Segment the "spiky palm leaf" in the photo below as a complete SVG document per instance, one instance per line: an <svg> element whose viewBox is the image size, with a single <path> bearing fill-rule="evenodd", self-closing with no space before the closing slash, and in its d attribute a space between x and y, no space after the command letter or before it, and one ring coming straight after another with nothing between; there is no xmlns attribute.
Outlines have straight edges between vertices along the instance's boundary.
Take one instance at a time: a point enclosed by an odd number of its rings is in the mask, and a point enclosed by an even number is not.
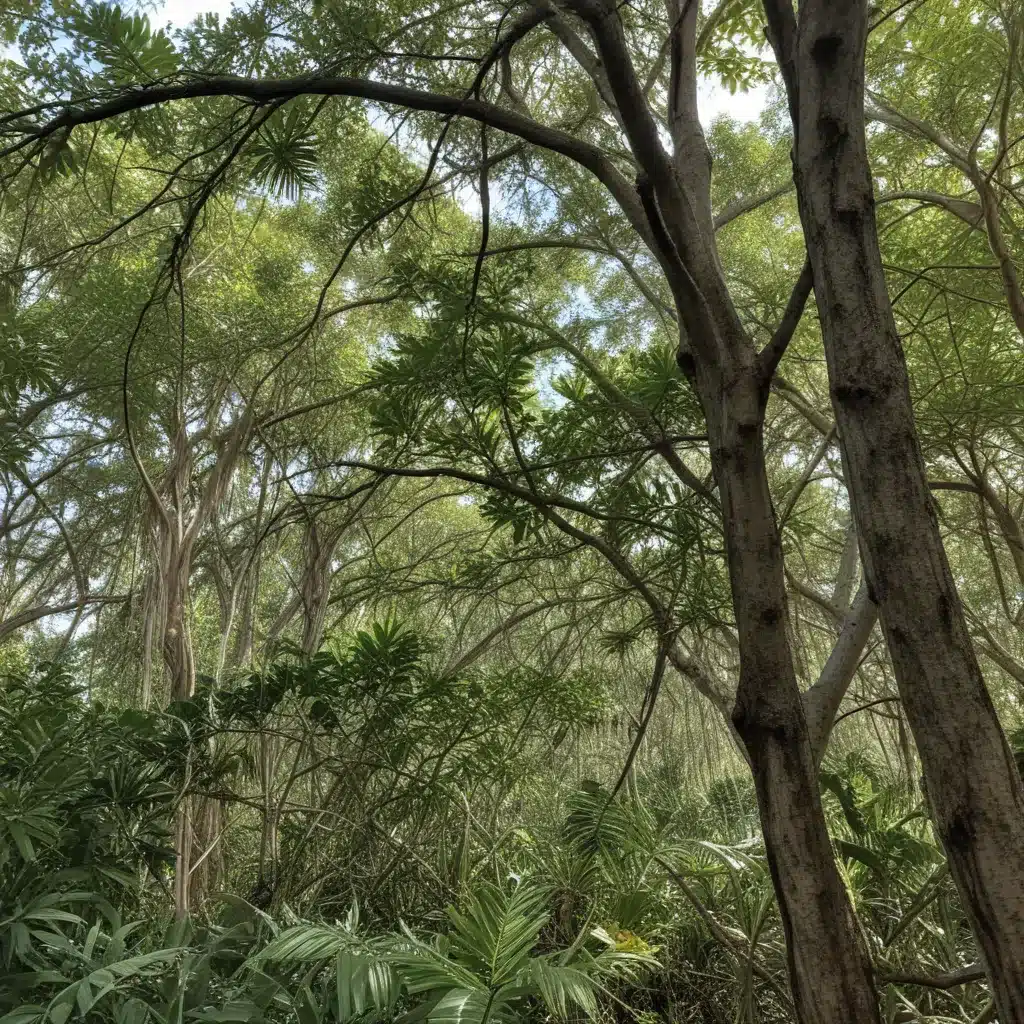
<svg viewBox="0 0 1024 1024"><path fill-rule="evenodd" d="M480 884L469 894L462 909L448 909L452 932L425 941L404 928L402 934L369 942L357 939L347 928L301 925L287 930L249 961L254 966L274 961L288 963L336 960L332 974L341 1021L373 1007L379 1014L396 1006L398 985L415 1006L410 1016L442 1024L485 1024L518 1019L528 1000L540 1000L551 1014L564 1018L574 1006L589 1016L596 1015L603 979L629 977L636 971L656 964L648 954L617 951L614 940L597 928L589 935L603 946L596 954L587 949L584 934L567 950L537 956L534 951L548 916L543 907L547 891L526 881L508 892L492 884ZM308 1002L312 995L304 990L295 996Z"/></svg>
<svg viewBox="0 0 1024 1024"><path fill-rule="evenodd" d="M516 976L528 959L549 916L543 908L545 892L531 885L517 886L508 895L494 885L481 882L470 896L465 911L448 910L454 929L450 944L456 961L464 963L485 979L490 987L504 985Z"/></svg>
<svg viewBox="0 0 1024 1024"><path fill-rule="evenodd" d="M294 200L306 189L316 184L317 140L315 131L298 105L292 105L286 113L279 110L267 120L250 152L255 161L252 170L253 179L276 196Z"/></svg>

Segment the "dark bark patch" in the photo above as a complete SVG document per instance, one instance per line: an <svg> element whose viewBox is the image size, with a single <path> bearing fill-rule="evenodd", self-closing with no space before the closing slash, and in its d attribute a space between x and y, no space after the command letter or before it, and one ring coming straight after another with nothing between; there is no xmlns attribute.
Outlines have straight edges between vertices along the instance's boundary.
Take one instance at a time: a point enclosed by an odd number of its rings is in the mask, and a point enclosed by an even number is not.
<svg viewBox="0 0 1024 1024"><path fill-rule="evenodd" d="M847 134L845 123L836 118L829 116L820 116L817 121L818 134L824 150L829 153L833 153Z"/></svg>
<svg viewBox="0 0 1024 1024"><path fill-rule="evenodd" d="M771 626L776 624L783 618L782 609L777 606L773 605L763 609L760 615L760 621L763 626Z"/></svg>
<svg viewBox="0 0 1024 1024"><path fill-rule="evenodd" d="M861 230L864 220L864 214L862 210L854 208L846 208L836 210L836 216L839 223L844 228L851 234L859 234Z"/></svg>
<svg viewBox="0 0 1024 1024"><path fill-rule="evenodd" d="M844 41L840 34L835 33L820 37L814 41L811 47L811 57L819 69L823 71L832 71L835 67Z"/></svg>
<svg viewBox="0 0 1024 1024"><path fill-rule="evenodd" d="M970 852L976 837L976 832L973 821L968 813L958 812L950 821L944 836L947 851L966 857Z"/></svg>
<svg viewBox="0 0 1024 1024"><path fill-rule="evenodd" d="M863 385L855 384L835 386L834 393L837 402L844 407L855 412L861 412L870 408L878 401L874 389Z"/></svg>
<svg viewBox="0 0 1024 1024"><path fill-rule="evenodd" d="M733 710L731 718L735 728L755 765L762 762L770 750L783 751L796 749L798 741L791 728L785 724L781 724L771 721L777 716L737 705Z"/></svg>
<svg viewBox="0 0 1024 1024"><path fill-rule="evenodd" d="M940 594L938 600L938 612L940 620L946 632L952 632L953 616L950 599L946 594Z"/></svg>
<svg viewBox="0 0 1024 1024"><path fill-rule="evenodd" d="M691 352L682 348L678 348L676 355L676 363L682 373L687 379L691 380L695 377L696 369L694 357Z"/></svg>

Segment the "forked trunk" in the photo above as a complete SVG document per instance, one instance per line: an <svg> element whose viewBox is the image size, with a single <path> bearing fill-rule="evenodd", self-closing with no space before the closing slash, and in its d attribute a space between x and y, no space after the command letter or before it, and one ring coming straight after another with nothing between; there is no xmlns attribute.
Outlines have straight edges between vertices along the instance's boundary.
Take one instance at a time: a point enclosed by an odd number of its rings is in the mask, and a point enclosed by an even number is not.
<svg viewBox="0 0 1024 1024"><path fill-rule="evenodd" d="M740 646L740 677L733 721L747 751L754 778L766 851L786 937L790 982L800 1024L856 1024L880 1020L870 961L838 871L822 808L817 766L812 748L788 636L783 556L765 469L762 433L764 399L752 367L745 384L723 399L720 415L708 414L713 460L722 503L730 578Z"/></svg>
<svg viewBox="0 0 1024 1024"><path fill-rule="evenodd" d="M193 447L185 426L186 419L181 409L176 412L170 434L172 456L158 491L141 468L149 500L148 516L154 562L154 582L150 598L158 612L151 626L147 617L147 656L151 655L157 633L160 637L164 663L169 677L171 702L188 700L193 694L197 677L189 625L189 602L193 552L199 533L221 503L253 425L251 415L246 411L219 442L216 461L207 478L198 503L189 510L189 487L194 466ZM208 802L197 796L186 796L180 804L176 824L175 915L180 918L188 914L191 903L202 894L202 883L209 874L208 866L200 873L192 872L196 858L202 856L217 832Z"/></svg>
<svg viewBox="0 0 1024 1024"><path fill-rule="evenodd" d="M773 39L788 81L796 131L795 166L798 193L824 338L833 405L845 455L851 499L866 576L880 613L902 700L918 750L937 829L987 967L1000 1022L1024 1022L1024 791L977 662L940 535L915 427L906 366L887 291L877 239L871 178L866 149L863 107L867 4L805 0L787 46L785 11L768 3Z"/></svg>
<svg viewBox="0 0 1024 1024"><path fill-rule="evenodd" d="M675 153L667 153L632 62L619 8L613 0L569 0L568 6L587 23L599 53L601 73L642 173L636 185L645 223L638 226L661 265L672 290L682 329L679 363L694 382L708 425L713 469L719 486L732 594L739 633L741 681L733 720L751 759L770 868L785 929L794 1002L800 1024L869 1024L880 1020L870 965L836 864L822 809L818 779L788 637L782 549L766 475L762 431L769 379L731 299L715 246L710 199L710 161L697 114L696 26L699 3L669 0L670 118ZM796 302L796 320L804 303Z"/></svg>

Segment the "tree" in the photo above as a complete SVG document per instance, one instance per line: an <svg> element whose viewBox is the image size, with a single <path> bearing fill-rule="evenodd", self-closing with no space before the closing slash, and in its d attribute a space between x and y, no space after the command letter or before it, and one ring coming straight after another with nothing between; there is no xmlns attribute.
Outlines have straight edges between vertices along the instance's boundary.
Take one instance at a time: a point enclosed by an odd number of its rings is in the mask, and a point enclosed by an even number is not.
<svg viewBox="0 0 1024 1024"><path fill-rule="evenodd" d="M904 357L887 290L876 234L873 193L864 132L863 64L868 25L867 5L852 4L839 9L812 3L802 5L798 22L786 3L768 6L772 39L786 83L795 131L794 172L829 366L830 389L849 476L851 500L869 588L879 607L893 666L920 756L939 832L988 966L998 1012L1008 1020L1024 1020L1024 787L984 682L942 543L914 423ZM1013 307L1014 270L1003 265ZM984 184L982 205L995 203Z"/></svg>
<svg viewBox="0 0 1024 1024"><path fill-rule="evenodd" d="M203 158L212 161L188 199L161 275L173 283L201 212L245 160L270 189L296 187L308 178L311 124L300 115L316 98L320 139L347 123L331 97L364 99L442 117L413 122L429 140L426 173L378 201L352 227L316 304L316 324L327 293L362 239L388 221L404 223L431 185L445 143L465 161L455 173L478 178L482 236L469 273L430 293L432 345L399 347L407 371L443 353L453 386L447 394L455 409L465 395L461 449L449 434L409 449L415 411L396 377L377 381L396 393L376 413L390 423L386 462L347 457L332 464L378 477L441 478L492 491L487 512L521 538L538 523L600 556L643 602L658 652L648 698L652 705L668 659L721 708L730 702L678 643L683 624L672 586L652 585L647 573L658 561L622 548L615 533L629 517L615 507L616 492L588 502L535 464L534 426L516 405L514 371L527 349L558 352L578 367L605 403L639 435L673 478L720 518L737 632L740 683L730 716L753 770L771 867L787 937L796 1008L802 1020L871 1020L878 1014L870 970L833 857L818 790L817 767L836 712L873 624L869 590L848 610L849 585L836 602L844 628L816 686L801 694L790 635L783 545L773 507L764 437L769 396L773 391L799 410L809 410L799 391L776 373L797 329L814 280L819 307L826 302L827 271L844 255L810 246L811 261L799 272L802 254L788 267L796 282L776 321L767 325L742 283L729 278L715 228L782 195L783 185L713 215L710 159L697 112L698 67L758 69L731 42L757 36L756 12L726 3L704 18L696 4L619 10L601 0L575 0L564 5L536 4L521 12L480 8L453 55L436 48L447 22L389 8L370 29L374 45L363 46L362 13L339 3L293 20L296 46L280 54L263 48L272 32L249 25L260 40L253 63L239 66L227 33L200 25L187 38L186 71L155 33L134 61L145 71L137 89L120 88L133 74L103 39L121 24L70 23L73 44L100 62L97 78L86 83L79 67L37 70L82 97L46 120L58 104L24 105L9 122L11 175L71 163L78 135L128 117L168 161L170 185L185 182L184 166ZM507 311L508 296L487 280L492 225L491 177L503 173L503 189L518 187L529 228L550 217L530 183L540 175L564 221L588 226L590 238L528 237L505 248L574 247L615 260L666 333L677 333L678 363L698 398L707 430L711 480L694 471L650 408L632 400L570 334ZM865 516L888 509L887 496L871 490L850 445L864 425L855 408L836 420L847 455L857 531L877 596L878 530ZM770 8L774 39L791 83L808 62L797 62L792 11ZM856 92L867 19L854 11L833 35L857 73L842 80ZM195 101L173 125L186 161L160 148L157 127L167 128L171 103ZM1005 743L975 671L980 720L1007 762ZM835 429L825 420L820 451L808 463L807 480L827 453ZM899 429L913 448L909 399L902 387ZM915 520L915 535L926 536L941 564L941 544L933 525ZM926 477L917 460L917 511L930 509ZM796 109L798 187L804 139L802 107ZM878 263L872 294L883 310L888 304ZM835 331L822 309L827 351L834 354ZM549 89L530 69L550 63ZM960 628L956 648L969 659L968 634ZM496 131L519 140L492 151ZM431 282L405 267L414 289ZM471 81L457 70L468 61L478 67ZM604 484L622 490L635 471ZM807 483L805 478L784 510L788 516ZM938 768L931 754L923 759L930 779ZM450 464L469 452L473 467ZM808 200L800 189L801 211L808 220ZM525 174L510 172L520 158Z"/></svg>

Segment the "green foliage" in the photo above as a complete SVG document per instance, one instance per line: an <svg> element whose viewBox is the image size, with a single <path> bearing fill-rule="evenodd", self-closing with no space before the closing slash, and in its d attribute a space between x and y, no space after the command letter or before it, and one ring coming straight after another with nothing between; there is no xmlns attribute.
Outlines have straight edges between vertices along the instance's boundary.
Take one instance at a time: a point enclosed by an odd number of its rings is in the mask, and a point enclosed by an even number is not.
<svg viewBox="0 0 1024 1024"><path fill-rule="evenodd" d="M319 962L304 977L301 987L293 999L320 1021L329 1007L340 1023L371 1009L378 1015L391 1014L400 998L410 1007L402 1019L475 1023L521 1020L526 1003L537 1000L560 1020L569 1017L575 1007L594 1017L605 982L632 977L656 963L648 954L616 950L614 941L597 928L590 938L583 932L569 948L542 954L534 953L547 919L545 891L524 879L509 890L485 882L475 885L460 908L448 908L450 930L424 941L406 928L402 934L360 942L354 934L352 915L343 929L312 928L303 924L287 930L257 954L255 963ZM322 1004L313 993L313 985L321 975Z"/></svg>
<svg viewBox="0 0 1024 1024"><path fill-rule="evenodd" d="M84 692L62 668L45 664L28 678L8 677L0 690L0 718L3 740L0 765L3 781L3 844L0 848L4 894L17 905L40 886L48 886L58 877L70 888L94 887L97 898L136 887L140 869L158 874L169 858L167 820L177 792L163 764L150 758L146 735L157 730L155 719L136 711L114 712L86 700Z"/></svg>
<svg viewBox="0 0 1024 1024"><path fill-rule="evenodd" d="M72 19L72 26L86 46L86 52L103 65L105 75L115 84L140 81L151 82L172 75L179 67L179 58L172 41L163 30L152 31L147 15L125 13L120 6L95 3Z"/></svg>
<svg viewBox="0 0 1024 1024"><path fill-rule="evenodd" d="M309 117L301 104L293 103L288 108L275 111L262 126L257 141L250 147L250 155L254 160L252 171L253 178L273 195L293 200L297 199L304 190L316 185L317 138Z"/></svg>
<svg viewBox="0 0 1024 1024"><path fill-rule="evenodd" d="M177 795L168 773L145 747L144 727L153 725L137 712L118 714L88 701L82 689L61 668L45 664L29 677L7 677L0 686L0 962L8 982L0 988L0 1008L9 1011L5 1021L65 1021L75 1007L83 1018L103 999L163 969L176 954L172 951L138 952L138 924L122 925L120 914L140 907L140 885L146 876L160 881L172 857L167 826Z"/></svg>

